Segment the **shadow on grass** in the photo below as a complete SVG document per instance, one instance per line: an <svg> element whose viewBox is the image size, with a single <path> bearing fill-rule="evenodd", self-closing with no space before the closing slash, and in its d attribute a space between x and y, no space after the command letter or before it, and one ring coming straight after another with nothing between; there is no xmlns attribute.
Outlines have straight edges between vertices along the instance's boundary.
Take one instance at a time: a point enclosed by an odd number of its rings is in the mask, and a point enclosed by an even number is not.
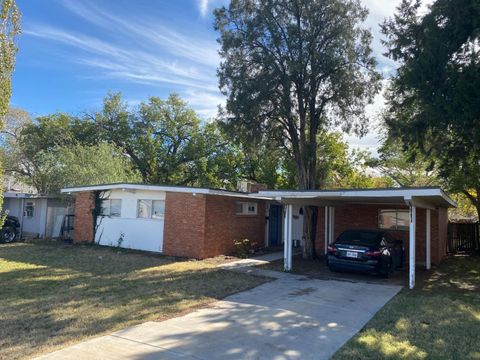
<svg viewBox="0 0 480 360"><path fill-rule="evenodd" d="M417 286L415 290L404 289L381 310L367 325L364 330L353 338L335 354L334 359L425 359L429 358L448 359L480 359L480 290L480 256L472 256L452 257L448 258L428 276L417 280Z"/></svg>
<svg viewBox="0 0 480 360"><path fill-rule="evenodd" d="M80 341L86 337L118 329L145 321L164 319L203 305L231 294L264 283L265 279L242 274L232 274L199 261L175 261L171 258L107 248L38 243L18 243L0 246L0 346L0 358L23 358L42 352L55 350L58 346Z"/></svg>

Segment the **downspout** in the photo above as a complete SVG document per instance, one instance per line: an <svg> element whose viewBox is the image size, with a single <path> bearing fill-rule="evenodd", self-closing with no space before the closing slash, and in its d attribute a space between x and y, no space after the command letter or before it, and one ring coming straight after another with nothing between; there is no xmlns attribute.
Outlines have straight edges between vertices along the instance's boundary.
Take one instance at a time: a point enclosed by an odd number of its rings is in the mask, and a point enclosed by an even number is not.
<svg viewBox="0 0 480 360"><path fill-rule="evenodd" d="M25 200L22 196L21 200L21 204L20 209L21 207L20 218L20 230L19 237L21 240L23 236L23 232L24 214L24 210L25 212L24 206Z"/></svg>

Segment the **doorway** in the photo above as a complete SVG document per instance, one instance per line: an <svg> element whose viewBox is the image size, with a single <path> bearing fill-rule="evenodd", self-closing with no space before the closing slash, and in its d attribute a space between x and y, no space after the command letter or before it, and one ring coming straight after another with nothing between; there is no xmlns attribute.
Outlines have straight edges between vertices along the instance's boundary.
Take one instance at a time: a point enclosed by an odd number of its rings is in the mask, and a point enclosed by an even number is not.
<svg viewBox="0 0 480 360"><path fill-rule="evenodd" d="M282 220L282 205L275 205L271 204L269 211L269 240L268 242L269 246L280 246L282 242L281 234Z"/></svg>

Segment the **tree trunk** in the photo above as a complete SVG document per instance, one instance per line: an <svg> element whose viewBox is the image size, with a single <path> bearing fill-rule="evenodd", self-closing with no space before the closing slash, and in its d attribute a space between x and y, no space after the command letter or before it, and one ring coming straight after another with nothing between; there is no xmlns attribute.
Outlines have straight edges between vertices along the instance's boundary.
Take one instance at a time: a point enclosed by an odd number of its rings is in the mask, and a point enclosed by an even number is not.
<svg viewBox="0 0 480 360"><path fill-rule="evenodd" d="M315 246L316 231L317 225L318 210L317 206L304 205L303 208L303 226L302 249L302 255L304 259L313 259L316 257ZM311 163L312 159L306 159L302 158L302 161L297 167L300 189L303 190L316 190L316 169L311 169L316 167L316 163Z"/></svg>
<svg viewBox="0 0 480 360"><path fill-rule="evenodd" d="M316 258L315 244L317 223L318 213L318 208L315 206L304 206L304 216L303 231L304 235L302 239L302 252L303 258L308 259L312 259Z"/></svg>
<svg viewBox="0 0 480 360"><path fill-rule="evenodd" d="M475 247L477 251L480 251L480 233L479 235L480 229L480 225L477 224L476 240L476 244ZM479 220L478 222L480 223L480 204L478 201L475 205L475 207L477 211L477 215Z"/></svg>

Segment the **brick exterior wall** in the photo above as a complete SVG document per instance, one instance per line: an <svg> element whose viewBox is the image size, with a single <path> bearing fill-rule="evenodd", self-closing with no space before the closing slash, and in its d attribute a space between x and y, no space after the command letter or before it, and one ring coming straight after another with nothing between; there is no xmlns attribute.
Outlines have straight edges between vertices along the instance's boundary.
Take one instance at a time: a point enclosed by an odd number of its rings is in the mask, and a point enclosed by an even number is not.
<svg viewBox="0 0 480 360"><path fill-rule="evenodd" d="M206 203L205 240L204 257L210 257L222 254L231 254L234 250L233 240L248 239L260 246L263 246L265 241L266 209L266 204L264 200L246 199L211 195L207 196ZM235 210L235 206L237 201L243 201L257 203L257 215L236 215Z"/></svg>
<svg viewBox="0 0 480 360"><path fill-rule="evenodd" d="M378 214L380 209L408 209L408 207L399 206L377 205L349 205L345 206L336 206L334 217L334 235L336 239L342 232L348 229L366 229L370 228L374 229L378 229ZM447 209L440 209L438 210L431 210L431 225L432 263L437 264L441 261L446 254L446 242L448 217L447 216ZM417 208L416 221L416 263L425 263L426 252L426 209ZM324 254L325 208L319 206L317 229L317 235L315 245L316 251L318 255ZM403 241L407 254L408 261L409 239L409 231L392 231L393 236Z"/></svg>
<svg viewBox="0 0 480 360"><path fill-rule="evenodd" d="M247 238L261 245L264 243L265 225L265 201L212 195L197 195L169 192L166 196L163 253L167 255L187 257L201 259L214 256L231 254L234 248L232 241ZM257 202L257 215L235 215L235 206L237 201Z"/></svg>
<svg viewBox="0 0 480 360"><path fill-rule="evenodd" d="M74 226L72 238L74 243L89 243L94 241L93 228L93 216L92 211L94 208L94 197L93 192L80 192L75 195L74 212L75 215L74 220Z"/></svg>
<svg viewBox="0 0 480 360"><path fill-rule="evenodd" d="M166 192L164 232L163 253L167 255L187 257L200 259L204 258L205 226L206 195L198 194L194 195L189 193L178 193Z"/></svg>

